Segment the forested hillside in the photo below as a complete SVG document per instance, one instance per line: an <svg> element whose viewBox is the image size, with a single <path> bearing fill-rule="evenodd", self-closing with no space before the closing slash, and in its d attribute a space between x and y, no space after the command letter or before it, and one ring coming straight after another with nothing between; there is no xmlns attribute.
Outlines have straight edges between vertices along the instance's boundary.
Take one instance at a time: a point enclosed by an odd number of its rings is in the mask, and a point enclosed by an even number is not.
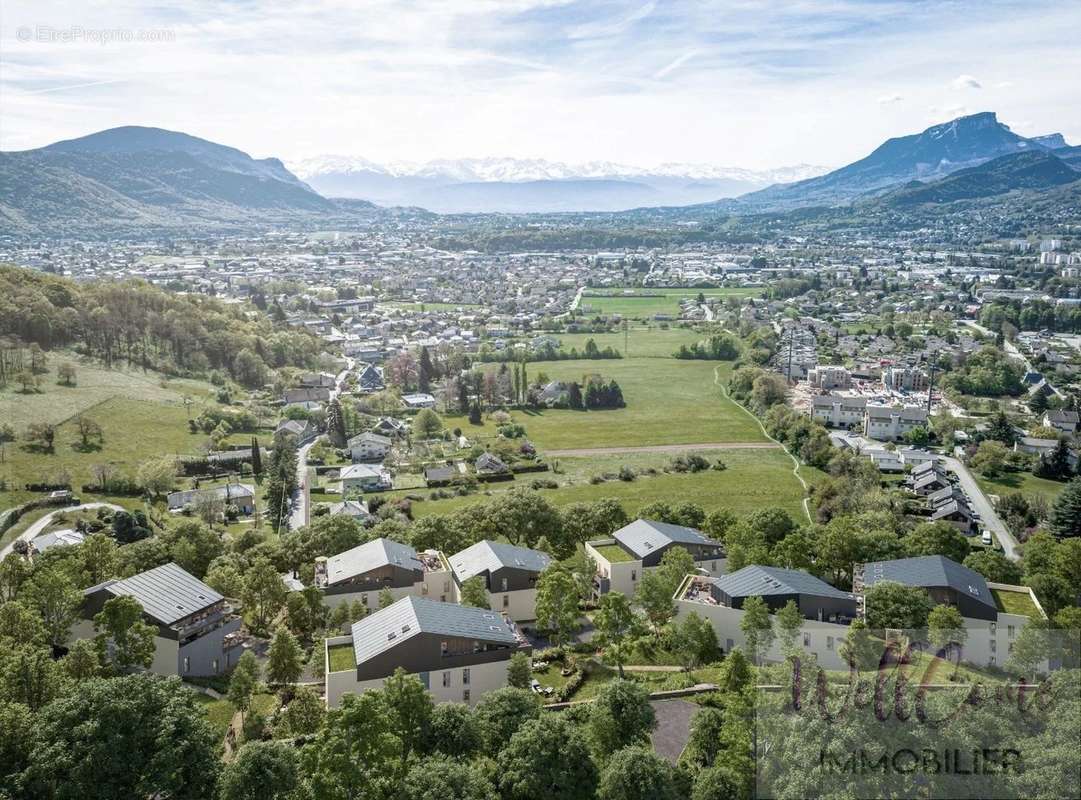
<svg viewBox="0 0 1081 800"><path fill-rule="evenodd" d="M0 336L49 349L67 346L109 365L119 361L169 374L198 375L213 370L226 370L235 381L252 388L266 383L270 369L288 366L313 367L323 346L315 336L271 321L265 314L249 306L227 305L211 297L171 294L149 284L136 281L81 284L48 274L9 266L0 266ZM9 372L20 367L0 357L0 383L13 377Z"/></svg>

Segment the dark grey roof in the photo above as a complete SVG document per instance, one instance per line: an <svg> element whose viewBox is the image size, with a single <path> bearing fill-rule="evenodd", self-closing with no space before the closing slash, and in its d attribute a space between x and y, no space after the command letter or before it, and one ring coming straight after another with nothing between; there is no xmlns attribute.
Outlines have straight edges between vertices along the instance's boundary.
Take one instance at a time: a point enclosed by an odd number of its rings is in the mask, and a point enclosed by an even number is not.
<svg viewBox="0 0 1081 800"><path fill-rule="evenodd" d="M767 566L750 565L735 572L713 579L713 584L730 597L741 597L796 594L819 597L854 599L854 595L841 591L810 574L799 570L785 569Z"/></svg>
<svg viewBox="0 0 1081 800"><path fill-rule="evenodd" d="M907 585L927 588L948 587L963 595L976 600L994 610L996 605L984 577L973 570L943 556L935 555L866 563L863 570L863 582L866 587L882 581L893 581Z"/></svg>
<svg viewBox="0 0 1081 800"><path fill-rule="evenodd" d="M670 544L690 544L720 547L721 544L707 537L695 529L683 526L649 520L637 519L612 534L617 541L637 556L641 558Z"/></svg>
<svg viewBox="0 0 1081 800"><path fill-rule="evenodd" d="M125 579L105 584L95 588L103 588L115 596L129 595L141 604L146 614L164 625L170 625L223 600L221 595L174 563L170 563Z"/></svg>
<svg viewBox="0 0 1081 800"><path fill-rule="evenodd" d="M327 576L329 584L334 584L388 565L392 565L419 572L423 572L423 566L417 558L416 551L410 546L385 538L379 538L327 558Z"/></svg>
<svg viewBox="0 0 1081 800"><path fill-rule="evenodd" d="M504 567L535 572L542 572L552 560L550 556L544 552L490 540L483 540L450 557L451 567L460 582L487 571L490 573Z"/></svg>
<svg viewBox="0 0 1081 800"><path fill-rule="evenodd" d="M357 664L362 663L420 633L426 633L512 646L519 642L514 628L497 613L489 610L409 596L363 618L352 626L353 645Z"/></svg>

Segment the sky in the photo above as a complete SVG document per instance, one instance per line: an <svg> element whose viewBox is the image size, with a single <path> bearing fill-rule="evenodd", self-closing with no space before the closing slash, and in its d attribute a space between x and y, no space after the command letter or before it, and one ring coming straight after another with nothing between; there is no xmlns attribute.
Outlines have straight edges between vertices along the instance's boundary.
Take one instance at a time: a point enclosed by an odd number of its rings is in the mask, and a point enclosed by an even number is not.
<svg viewBox="0 0 1081 800"><path fill-rule="evenodd" d="M889 136L904 135L967 113L993 111L1022 136L1060 131L1076 145L1081 139L1081 2L1033 0L735 0L719 2L570 0L272 0L187 0L170 5L130 0L6 0L0 8L0 150L25 149L119 125L138 124L178 130L239 148L256 157L276 156L288 162L326 154L362 157L379 163L474 157L540 158L573 163L602 160L648 167L667 162L693 162L761 169L801 163L835 166L860 158Z"/></svg>

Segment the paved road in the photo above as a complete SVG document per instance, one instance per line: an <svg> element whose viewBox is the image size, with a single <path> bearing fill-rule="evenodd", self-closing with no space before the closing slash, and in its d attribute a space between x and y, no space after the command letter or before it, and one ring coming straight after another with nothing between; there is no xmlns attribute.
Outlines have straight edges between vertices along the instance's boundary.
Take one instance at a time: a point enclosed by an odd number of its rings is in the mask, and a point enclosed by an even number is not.
<svg viewBox="0 0 1081 800"><path fill-rule="evenodd" d="M0 560L7 556L13 549L15 542L22 540L28 542L40 535L51 522L57 514L82 511L105 507L118 511L124 510L121 506L108 503L97 502L60 508L46 515L29 526L26 530L7 545L0 549Z"/></svg>
<svg viewBox="0 0 1081 800"><path fill-rule="evenodd" d="M576 449L554 450L545 450L544 454L549 457L566 457L647 453L682 452L704 450L744 449L776 449L781 445L771 442L716 442L714 443L702 443L644 446L620 446Z"/></svg>
<svg viewBox="0 0 1081 800"><path fill-rule="evenodd" d="M944 461L949 468L958 475L960 484L970 499L972 507L981 517L980 528L990 530L1003 549L1005 555L1012 560L1020 559L1019 543L996 513L992 504L965 465L954 457L945 457Z"/></svg>
<svg viewBox="0 0 1081 800"><path fill-rule="evenodd" d="M297 469L298 487L290 499L289 529L295 530L308 524L310 517L310 488L308 482L308 467L307 460L309 452L316 440L299 447L297 454ZM330 392L330 400L336 399L343 389L345 380L355 364L355 360L347 357L347 367L337 375L335 386Z"/></svg>
<svg viewBox="0 0 1081 800"><path fill-rule="evenodd" d="M656 717L657 725L651 735L651 740L656 753L673 765L677 763L689 740L691 722L700 707L696 704L685 700L673 699L675 700L651 701Z"/></svg>

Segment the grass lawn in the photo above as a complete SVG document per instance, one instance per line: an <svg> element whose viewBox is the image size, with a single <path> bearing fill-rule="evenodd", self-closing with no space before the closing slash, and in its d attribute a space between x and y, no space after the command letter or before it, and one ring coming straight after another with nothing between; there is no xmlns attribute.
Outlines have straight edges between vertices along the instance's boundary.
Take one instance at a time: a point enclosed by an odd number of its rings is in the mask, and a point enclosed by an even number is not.
<svg viewBox="0 0 1081 800"><path fill-rule="evenodd" d="M765 506L779 506L798 520L804 519L802 509L803 489L793 475L791 461L780 448L764 449L702 451L709 460L723 459L728 466L725 471L708 470L697 473L660 473L654 476L643 475L631 482L612 480L590 485L586 476L606 472L616 472L622 463L636 465L651 461L656 467L670 460L676 453L622 455L558 459L559 468L566 474L541 473L536 477L557 479L562 485L555 489L540 489L541 494L558 507L574 502L613 498L620 502L628 514L633 514L644 505L657 501L674 503L689 502L700 504L706 511L724 507L742 516ZM413 503L414 516L419 517L452 512L469 505L489 500L493 496L517 486L529 486L532 475L523 475L513 482L490 485L490 495L482 492L439 500L424 500ZM393 496L412 494L427 498L427 492L389 492Z"/></svg>
<svg viewBox="0 0 1081 800"><path fill-rule="evenodd" d="M602 289L586 290L581 300L580 308L603 314L619 314L623 316L643 318L651 317L656 314L667 314L678 317L680 300L684 298L695 298L700 293L708 297L759 297L762 293L761 288L743 288L737 287L717 289L663 289L645 288L623 289Z"/></svg>
<svg viewBox="0 0 1081 800"><path fill-rule="evenodd" d="M1053 502L1066 484L1061 482L1039 478L1028 472L1007 473L994 480L989 479L976 475L976 480L985 494L991 494L1001 496L1015 492L1020 492L1027 495L1035 494L1043 496L1049 504Z"/></svg>
<svg viewBox="0 0 1081 800"><path fill-rule="evenodd" d="M599 554L611 563L615 563L635 560L633 556L627 552L620 546L616 544L610 545L601 545L594 548Z"/></svg>
<svg viewBox="0 0 1081 800"><path fill-rule="evenodd" d="M706 337L706 335L691 328L673 325L663 329L654 322L651 326L631 325L626 338L621 330L611 333L567 333L551 334L561 342L561 349L568 351L573 347L582 352L588 339L593 339L600 349L611 347L626 357L635 358L649 357L660 358L670 358L683 344L690 345Z"/></svg>
<svg viewBox="0 0 1081 800"><path fill-rule="evenodd" d="M615 379L621 388L627 407L621 409L578 411L553 409L514 412L515 420L525 427L527 436L540 450L724 442L766 442L756 422L725 397L714 383L714 368L718 368L719 380L726 381L731 369L731 362L681 361L672 358L632 358L616 360L584 360L532 363L528 365L531 379L543 373L550 380L581 381L584 375L599 373L606 379ZM464 417L448 417L445 422L448 428L461 427L466 437L495 436L495 426L488 420L481 426L470 425Z"/></svg>
<svg viewBox="0 0 1081 800"><path fill-rule="evenodd" d="M52 453L35 452L26 448L23 442L8 443L4 461L0 466L0 477L6 479L8 490L0 493L0 508L5 508L36 496L21 489L26 482L52 481L64 471L68 474L75 493L87 500L78 490L82 484L91 482L93 465L110 464L122 473L132 475L139 462L149 458L169 454L192 454L207 440L205 434L190 434L187 424L188 414L182 403L112 397L83 412L85 416L102 426L104 440L99 450L94 441L92 449L82 451L75 422L70 420L58 426ZM33 404L37 400L31 395L22 402Z"/></svg>
<svg viewBox="0 0 1081 800"><path fill-rule="evenodd" d="M193 693L196 702L203 707L209 721L219 739L224 739L227 730L232 719L236 712L235 707L227 699L215 699L200 693ZM276 709L279 703L277 696L270 694L258 694L253 697L252 706L250 713L259 713L267 716Z"/></svg>
<svg viewBox="0 0 1081 800"><path fill-rule="evenodd" d="M328 664L330 672L348 671L356 668L355 652L352 644L334 645L328 649Z"/></svg>
<svg viewBox="0 0 1081 800"><path fill-rule="evenodd" d="M1013 591L998 589L991 589L998 610L1003 613L1021 615L1036 619L1043 618L1027 591Z"/></svg>

